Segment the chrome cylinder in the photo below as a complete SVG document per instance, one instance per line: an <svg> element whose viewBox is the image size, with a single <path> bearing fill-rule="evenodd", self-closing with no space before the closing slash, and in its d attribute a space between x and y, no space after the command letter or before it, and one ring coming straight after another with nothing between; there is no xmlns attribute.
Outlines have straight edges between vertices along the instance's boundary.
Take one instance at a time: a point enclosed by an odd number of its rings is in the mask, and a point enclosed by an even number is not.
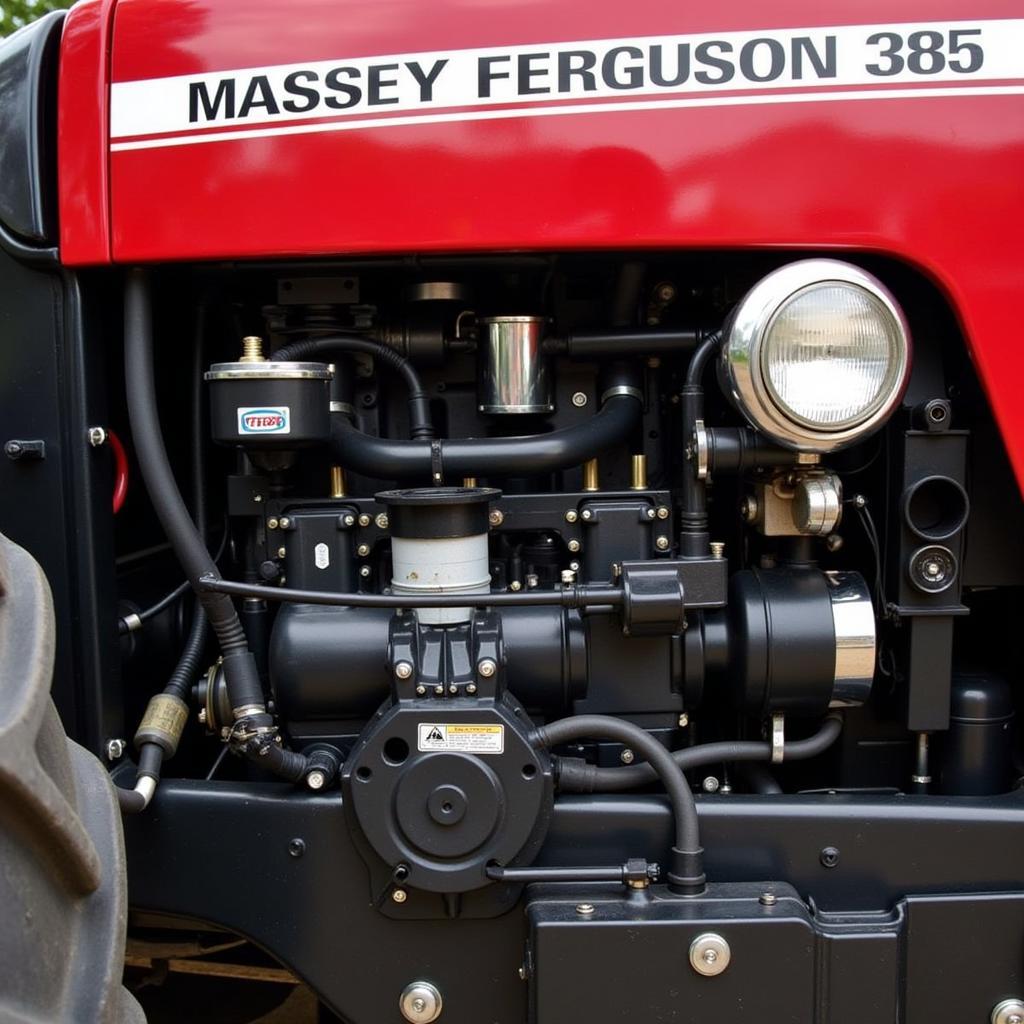
<svg viewBox="0 0 1024 1024"><path fill-rule="evenodd" d="M554 411L552 376L548 359L542 351L545 318L533 316L502 316L479 320L482 330L479 353L480 377L478 399L478 411L489 414L546 414Z"/></svg>

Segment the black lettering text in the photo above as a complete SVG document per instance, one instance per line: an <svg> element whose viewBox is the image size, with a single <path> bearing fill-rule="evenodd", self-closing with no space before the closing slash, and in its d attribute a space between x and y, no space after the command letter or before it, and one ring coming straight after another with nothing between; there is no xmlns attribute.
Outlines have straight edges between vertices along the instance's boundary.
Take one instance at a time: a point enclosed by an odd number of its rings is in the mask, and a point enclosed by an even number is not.
<svg viewBox="0 0 1024 1024"><path fill-rule="evenodd" d="M247 117L254 108L262 108L272 115L279 113L279 108L267 76L259 75L252 78L238 111L238 117Z"/></svg>
<svg viewBox="0 0 1024 1024"><path fill-rule="evenodd" d="M372 65L368 68L367 79L367 105L378 105L395 104L399 102L398 97L382 97L381 89L397 85L397 79L382 79L382 73L399 69L399 64L389 64L387 65Z"/></svg>
<svg viewBox="0 0 1024 1024"><path fill-rule="evenodd" d="M519 55L517 59L518 85L518 91L519 95L550 93L550 87L543 85L535 86L531 84L532 79L545 76L549 73L547 67L536 68L532 66L535 61L549 59L549 54L545 52L533 52Z"/></svg>
<svg viewBox="0 0 1024 1024"><path fill-rule="evenodd" d="M345 99L341 99L335 96L328 96L323 100L327 106L333 109L345 109L350 108L358 104L362 97L362 91L359 86L348 82L342 81L340 76L344 75L349 78L359 78L360 73L358 69L353 67L339 67L331 70L325 77L325 84L328 89L344 94Z"/></svg>
<svg viewBox="0 0 1024 1024"><path fill-rule="evenodd" d="M690 44L677 44L676 49L676 56L675 73L671 76L666 74L663 63L663 48L660 44L652 46L650 52L650 78L653 85L670 88L680 86L688 80L690 72Z"/></svg>
<svg viewBox="0 0 1024 1024"><path fill-rule="evenodd" d="M511 58L507 54L498 56L487 56L478 58L478 98L491 98L491 85L494 80L510 78L510 73L506 70L498 71L492 66L498 62L509 62Z"/></svg>
<svg viewBox="0 0 1024 1024"><path fill-rule="evenodd" d="M202 105L204 120L213 120L220 115L220 108L222 101L224 105L223 118L235 118L235 83L233 79L222 79L218 83L212 100L205 82L189 83L189 119L192 124L199 120L199 107Z"/></svg>
<svg viewBox="0 0 1024 1024"><path fill-rule="evenodd" d="M644 72L642 64L618 65L619 58L623 56L631 57L637 60L642 60L643 54L639 48L627 46L613 48L606 53L602 62L602 77L605 84L609 88L625 90L629 89L642 88L644 83ZM620 72L624 77L620 78Z"/></svg>
<svg viewBox="0 0 1024 1024"><path fill-rule="evenodd" d="M318 81L319 77L315 71L309 70L300 70L289 74L284 81L284 90L291 95L302 97L302 103L295 100L286 100L281 103L284 110L293 113L303 113L313 110L319 105L320 95L318 90L300 83L305 82L309 83Z"/></svg>
<svg viewBox="0 0 1024 1024"><path fill-rule="evenodd" d="M814 77L819 79L830 78L835 78L837 73L836 54L836 36L830 35L825 38L825 54L823 58L810 37L795 37L792 41L792 76L794 80L801 80L804 76L804 62L805 56L812 67Z"/></svg>
<svg viewBox="0 0 1024 1024"><path fill-rule="evenodd" d="M593 70L596 63L596 56L592 51L564 51L558 53L558 92L563 93L572 92L572 79L576 77L580 79L582 91L595 91L597 87Z"/></svg>
<svg viewBox="0 0 1024 1024"><path fill-rule="evenodd" d="M731 54L734 50L729 42L715 40L698 44L695 53L696 62L717 69L718 73L714 75L707 71L699 71L694 74L695 79L703 84L721 84L729 81L734 77L735 71L731 61L711 52L714 47L723 54Z"/></svg>
<svg viewBox="0 0 1024 1024"><path fill-rule="evenodd" d="M448 59L440 59L435 61L429 72L425 73L417 61L406 62L406 66L417 82L420 88L420 102L430 102L433 97L433 85L444 66L448 63Z"/></svg>

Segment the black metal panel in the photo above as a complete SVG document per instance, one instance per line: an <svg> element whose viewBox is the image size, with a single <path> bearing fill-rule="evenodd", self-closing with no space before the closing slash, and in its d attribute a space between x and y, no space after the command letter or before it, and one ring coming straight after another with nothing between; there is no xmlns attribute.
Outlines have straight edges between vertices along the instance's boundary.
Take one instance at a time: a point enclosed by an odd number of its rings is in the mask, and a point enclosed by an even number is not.
<svg viewBox="0 0 1024 1024"><path fill-rule="evenodd" d="M51 584L57 620L57 651L52 692L69 735L97 752L104 738L123 735L119 694L115 690L119 677L111 504L112 458L106 446L94 447L89 444L88 427L107 423L102 373L104 363L103 332L94 311L87 316L77 277L60 270L52 250L32 250L0 233L0 450L12 439L41 440L45 446L45 459L16 459L0 454L0 531L25 548L40 562ZM99 306L106 296L94 288L91 301Z"/></svg>
<svg viewBox="0 0 1024 1024"><path fill-rule="evenodd" d="M17 235L36 242L56 241L56 103L58 50L64 11L50 13L0 43L0 222Z"/></svg>
<svg viewBox="0 0 1024 1024"><path fill-rule="evenodd" d="M399 1022L397 996L409 981L427 979L443 991L447 1024L522 1024L527 1014L526 986L519 976L527 940L524 915L517 910L492 919L422 921L389 919L372 908L367 871L349 839L338 794L312 796L275 784L222 784L164 780L149 813L127 821L130 899L134 906L206 919L249 936L303 976L333 1008L355 1024ZM928 952L961 944L957 927L979 948L984 936L1007 996L1019 981L1019 963L1024 924L1006 900L976 899L957 904L944 920L928 899L911 901L910 943L924 947L903 975L892 910L908 894L988 893L1020 890L1019 834L1024 826L1024 796L985 799L828 796L698 798L710 881L788 882L814 910L822 938L818 966L832 976L817 1019L832 1024L892 1021L906 990L953 986L955 951ZM548 864L615 863L627 854L663 862L670 841L671 815L662 798L592 796L560 799L539 862ZM985 1020L994 1002L992 974L982 971L953 1005L971 1012L931 1016L930 1021ZM631 990L635 1024L659 1019L646 1012L644 975L619 972L621 984ZM816 1018L795 1017L787 1003L777 1011L753 992L759 1024ZM820 853L827 846L839 851L834 867L825 867ZM914 1008L937 1006L923 993ZM302 839L302 856L293 856L293 839ZM797 987L783 972L773 983Z"/></svg>

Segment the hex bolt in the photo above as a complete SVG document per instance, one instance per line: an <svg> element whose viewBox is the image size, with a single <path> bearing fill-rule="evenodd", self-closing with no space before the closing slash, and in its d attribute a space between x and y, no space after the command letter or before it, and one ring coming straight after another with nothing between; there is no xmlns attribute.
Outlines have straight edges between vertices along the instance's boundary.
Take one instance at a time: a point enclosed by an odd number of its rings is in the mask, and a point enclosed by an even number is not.
<svg viewBox="0 0 1024 1024"><path fill-rule="evenodd" d="M526 582L527 588L535 588L539 586L539 576L535 574L528 574L526 578Z"/></svg>
<svg viewBox="0 0 1024 1024"><path fill-rule="evenodd" d="M285 558L287 554L287 549L283 545L277 549L277 554L278 558Z"/></svg>
<svg viewBox="0 0 1024 1024"><path fill-rule="evenodd" d="M659 506L656 511L657 518L663 520L669 518L670 512L669 508L666 506Z"/></svg>
<svg viewBox="0 0 1024 1024"><path fill-rule="evenodd" d="M777 901L775 894L770 892L763 892L759 898L759 902L764 906L774 906Z"/></svg>
<svg viewBox="0 0 1024 1024"><path fill-rule="evenodd" d="M588 916L593 914L595 910L594 905L589 903L582 903L575 906L576 913L582 916Z"/></svg>
<svg viewBox="0 0 1024 1024"><path fill-rule="evenodd" d="M488 657L479 662L477 668L479 675L485 678L490 678L496 673L497 667L496 662Z"/></svg>
<svg viewBox="0 0 1024 1024"><path fill-rule="evenodd" d="M572 509L566 511L564 518L569 523L575 523L578 518L578 514L576 510Z"/></svg>
<svg viewBox="0 0 1024 1024"><path fill-rule="evenodd" d="M434 692L436 696L443 696L445 691L443 685L439 684L434 686Z"/></svg>
<svg viewBox="0 0 1024 1024"><path fill-rule="evenodd" d="M106 756L109 761L115 761L121 758L124 754L127 748L127 744L125 740L120 738L115 738L107 741L105 748L105 752Z"/></svg>
<svg viewBox="0 0 1024 1024"><path fill-rule="evenodd" d="M718 559L724 558L725 552L725 546L724 542L711 542L709 545L710 551L713 558Z"/></svg>
<svg viewBox="0 0 1024 1024"><path fill-rule="evenodd" d="M702 788L705 793L715 793L719 791L720 785L718 778L713 776L706 776L702 782Z"/></svg>
<svg viewBox="0 0 1024 1024"><path fill-rule="evenodd" d="M96 447L102 446L107 441L107 432L103 427L97 426L93 426L88 429L88 439L91 446Z"/></svg>
<svg viewBox="0 0 1024 1024"><path fill-rule="evenodd" d="M670 543L669 538L663 535L656 538L655 543L656 548L660 551L664 551L668 550Z"/></svg>
<svg viewBox="0 0 1024 1024"><path fill-rule="evenodd" d="M314 769L308 773L305 780L307 788L313 791L319 791L325 787L327 780L325 772L319 769Z"/></svg>
<svg viewBox="0 0 1024 1024"><path fill-rule="evenodd" d="M344 515L343 521L345 526L350 528L354 526L356 521L354 516L350 514Z"/></svg>
<svg viewBox="0 0 1024 1024"><path fill-rule="evenodd" d="M305 851L305 842L300 838L292 838L288 844L288 853L294 858L299 858L303 856Z"/></svg>
<svg viewBox="0 0 1024 1024"><path fill-rule="evenodd" d="M467 694L474 695L477 691L477 686L473 683L469 683L466 687Z"/></svg>
<svg viewBox="0 0 1024 1024"><path fill-rule="evenodd" d="M407 898L407 892L400 888L395 888L392 893L392 901L399 904L406 902Z"/></svg>
<svg viewBox="0 0 1024 1024"><path fill-rule="evenodd" d="M1024 1024L1024 1000L1017 998L1007 998L998 1003L991 1012L990 1018L991 1024Z"/></svg>
<svg viewBox="0 0 1024 1024"><path fill-rule="evenodd" d="M573 539L568 542L567 546L568 550L572 553L577 553L581 550L581 545L579 541L575 539Z"/></svg>
<svg viewBox="0 0 1024 1024"><path fill-rule="evenodd" d="M389 520L386 513L379 513L375 518L375 522L378 528L382 530L387 530L389 526Z"/></svg>
<svg viewBox="0 0 1024 1024"><path fill-rule="evenodd" d="M457 695L458 691L458 686L454 683L449 685L448 690L449 694L453 695Z"/></svg>
<svg viewBox="0 0 1024 1024"><path fill-rule="evenodd" d="M497 509L494 509L489 512L488 519L489 524L493 527L501 526L504 521L504 513Z"/></svg>
<svg viewBox="0 0 1024 1024"><path fill-rule="evenodd" d="M287 517L280 517L279 524L281 529L285 530L289 529L291 525L291 520Z"/></svg>
<svg viewBox="0 0 1024 1024"><path fill-rule="evenodd" d="M826 868L834 868L838 865L840 857L840 852L836 847L829 846L822 849L819 856L820 863Z"/></svg>
<svg viewBox="0 0 1024 1024"><path fill-rule="evenodd" d="M417 685L415 691L418 696L422 696L426 694L426 687L422 685Z"/></svg>
<svg viewBox="0 0 1024 1024"><path fill-rule="evenodd" d="M689 724L689 719L687 713L683 713L679 715L678 722L678 726L681 728L686 728Z"/></svg>
<svg viewBox="0 0 1024 1024"><path fill-rule="evenodd" d="M522 588L521 582L517 580L514 580L509 583L509 587L510 591L515 592L519 592Z"/></svg>
<svg viewBox="0 0 1024 1024"><path fill-rule="evenodd" d="M627 765L632 764L635 758L634 752L629 748L624 748L620 754L620 760L622 763Z"/></svg>
<svg viewBox="0 0 1024 1024"><path fill-rule="evenodd" d="M647 519L652 520L656 518L657 512L655 508L649 508L645 510L645 515Z"/></svg>
<svg viewBox="0 0 1024 1024"><path fill-rule="evenodd" d="M394 668L394 673L397 678L403 680L409 679L413 673L413 667L411 663L407 661L398 661Z"/></svg>
<svg viewBox="0 0 1024 1024"><path fill-rule="evenodd" d="M372 572L371 567L367 565L363 565L360 569L360 576L364 578L368 578Z"/></svg>
<svg viewBox="0 0 1024 1024"><path fill-rule="evenodd" d="M588 402L588 397L584 392L578 391L573 393L571 400L574 407L581 408L586 406Z"/></svg>
<svg viewBox="0 0 1024 1024"><path fill-rule="evenodd" d="M279 519L272 517L267 520L266 527L270 530L276 530L279 525Z"/></svg>
<svg viewBox="0 0 1024 1024"><path fill-rule="evenodd" d="M867 500L865 496L860 494L854 495L853 502L854 506L859 509L866 507L867 503Z"/></svg>
<svg viewBox="0 0 1024 1024"><path fill-rule="evenodd" d="M731 960L731 951L726 939L717 933L703 933L695 938L691 944L689 952L689 958L691 965L697 973L709 977L717 976L726 970Z"/></svg>
<svg viewBox="0 0 1024 1024"><path fill-rule="evenodd" d="M592 520L593 512L589 509L584 509L581 514L581 518L586 521Z"/></svg>
<svg viewBox="0 0 1024 1024"><path fill-rule="evenodd" d="M369 555L370 551L370 546L364 543L357 546L357 555L360 557L365 557Z"/></svg>
<svg viewBox="0 0 1024 1024"><path fill-rule="evenodd" d="M441 1013L443 1004L441 994L434 985L426 981L415 981L406 986L400 996L399 1005L403 1017L412 1024L431 1024L438 1019Z"/></svg>

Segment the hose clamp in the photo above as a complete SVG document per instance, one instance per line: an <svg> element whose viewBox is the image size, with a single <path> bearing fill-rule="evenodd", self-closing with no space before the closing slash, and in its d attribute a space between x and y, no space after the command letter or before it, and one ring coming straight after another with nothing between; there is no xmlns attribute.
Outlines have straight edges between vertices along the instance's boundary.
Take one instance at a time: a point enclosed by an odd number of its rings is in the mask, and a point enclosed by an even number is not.
<svg viewBox="0 0 1024 1024"><path fill-rule="evenodd" d="M340 413L349 416L355 416L356 410L352 404L340 401L330 401L330 413Z"/></svg>
<svg viewBox="0 0 1024 1024"><path fill-rule="evenodd" d="M443 482L443 453L441 441L437 439L432 439L430 444L431 466L431 473L432 481L435 486L440 486Z"/></svg>
<svg viewBox="0 0 1024 1024"><path fill-rule="evenodd" d="M772 714L771 725L771 763L778 764L783 762L784 758L785 730L784 732L784 715L780 713Z"/></svg>
<svg viewBox="0 0 1024 1024"><path fill-rule="evenodd" d="M642 403L644 399L643 392L638 388L626 385L617 385L609 388L602 393L600 401L602 406L609 398L622 395L634 397Z"/></svg>
<svg viewBox="0 0 1024 1024"><path fill-rule="evenodd" d="M696 470L696 475L699 480L706 480L709 475L709 438L703 419L697 419L694 424L694 430L692 456Z"/></svg>

